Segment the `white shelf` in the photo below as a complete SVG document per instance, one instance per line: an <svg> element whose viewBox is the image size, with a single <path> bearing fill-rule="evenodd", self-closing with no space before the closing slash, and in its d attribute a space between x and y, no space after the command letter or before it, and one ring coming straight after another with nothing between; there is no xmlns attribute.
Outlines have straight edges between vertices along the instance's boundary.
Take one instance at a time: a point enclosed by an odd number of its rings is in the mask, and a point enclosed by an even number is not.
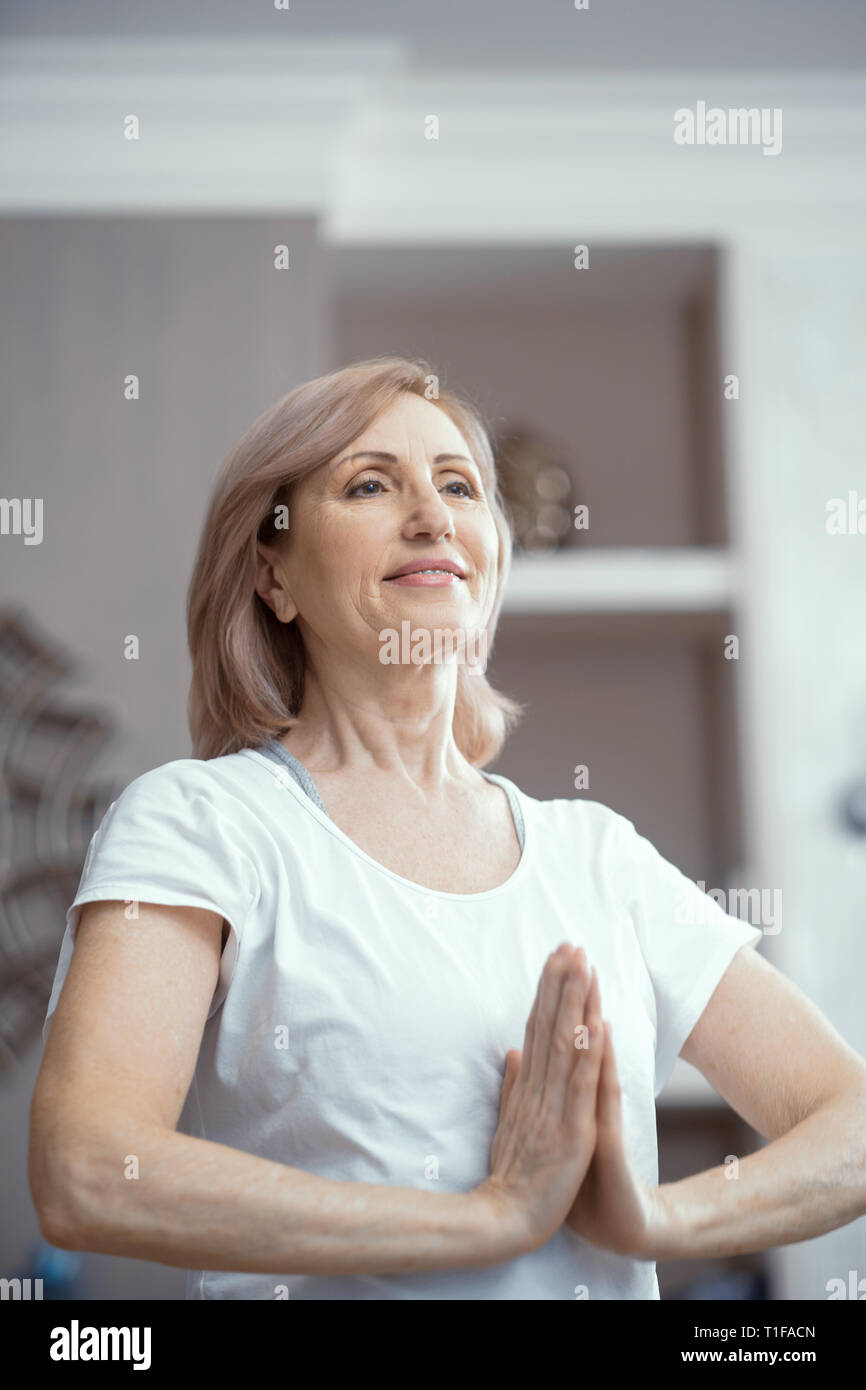
<svg viewBox="0 0 866 1390"><path fill-rule="evenodd" d="M736 602L739 595L738 571L734 553L723 548L697 547L609 548L554 551L540 554L522 553L514 557L502 611L508 613L624 613L647 612L696 613L720 611Z"/></svg>

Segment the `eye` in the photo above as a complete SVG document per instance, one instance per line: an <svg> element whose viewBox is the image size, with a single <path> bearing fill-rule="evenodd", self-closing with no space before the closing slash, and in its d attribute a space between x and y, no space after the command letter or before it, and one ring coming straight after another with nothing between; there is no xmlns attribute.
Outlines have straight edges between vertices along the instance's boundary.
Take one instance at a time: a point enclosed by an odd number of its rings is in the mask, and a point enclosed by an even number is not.
<svg viewBox="0 0 866 1390"><path fill-rule="evenodd" d="M350 488L346 494L350 496L359 495L370 496L377 494L369 492L361 494L360 489L371 486L381 486L380 480L374 477L368 477L361 480Z"/></svg>
<svg viewBox="0 0 866 1390"><path fill-rule="evenodd" d="M381 479L370 476L359 480L347 490L346 496L371 496L378 495L373 491L363 490L382 486ZM473 498L479 495L474 487L468 480L460 479L445 484L445 488L460 488L464 491L451 495L467 498Z"/></svg>
<svg viewBox="0 0 866 1390"><path fill-rule="evenodd" d="M459 495L466 497L473 497L477 495L473 486L467 480L459 480L446 484L446 487L461 487L466 489L466 491Z"/></svg>

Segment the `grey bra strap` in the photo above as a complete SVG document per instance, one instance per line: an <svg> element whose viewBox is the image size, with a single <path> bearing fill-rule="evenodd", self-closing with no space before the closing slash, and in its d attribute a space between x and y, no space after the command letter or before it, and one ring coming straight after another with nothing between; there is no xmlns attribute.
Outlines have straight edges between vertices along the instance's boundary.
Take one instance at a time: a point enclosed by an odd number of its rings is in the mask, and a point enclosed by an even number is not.
<svg viewBox="0 0 866 1390"><path fill-rule="evenodd" d="M482 774L487 780L499 784L507 795L519 844L522 852L524 847L525 835L525 827L521 807L511 787L505 783L499 774L489 773L481 769Z"/></svg>
<svg viewBox="0 0 866 1390"><path fill-rule="evenodd" d="M275 737L257 750L272 760L285 766L293 776L302 789L324 813L328 815L309 770ZM525 836L525 830L521 808L511 788L504 783L498 774L487 773L482 769L482 774L487 780L495 782L502 786L507 795L520 847L523 851Z"/></svg>
<svg viewBox="0 0 866 1390"><path fill-rule="evenodd" d="M326 810L311 775L307 769L294 755L289 752L279 740L274 739L257 750L274 761L287 767L297 782L315 804L327 815Z"/></svg>

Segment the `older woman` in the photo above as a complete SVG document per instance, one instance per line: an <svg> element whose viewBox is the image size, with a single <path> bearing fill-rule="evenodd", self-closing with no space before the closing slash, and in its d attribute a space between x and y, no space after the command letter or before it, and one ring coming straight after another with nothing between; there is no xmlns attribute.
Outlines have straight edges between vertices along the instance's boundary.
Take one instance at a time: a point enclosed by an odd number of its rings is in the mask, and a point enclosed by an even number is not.
<svg viewBox="0 0 866 1390"><path fill-rule="evenodd" d="M295 389L252 425L227 463L206 521L189 597L193 756L144 772L114 801L93 838L67 924L45 1026L47 1046L32 1106L30 1181L44 1234L58 1246L126 1255L189 1269L188 1298L657 1299L656 1258L748 1251L813 1237L866 1211L866 1067L810 1002L752 949L762 932L722 911L618 813L593 800L538 800L485 769L520 709L490 687L481 663L414 639L444 633L493 637L511 546L486 432L474 410L417 363L389 357L348 367ZM771 1144L740 1162L737 1182L720 1168L659 1188L653 1102L681 1053ZM411 641L385 659L385 641L407 626Z"/></svg>

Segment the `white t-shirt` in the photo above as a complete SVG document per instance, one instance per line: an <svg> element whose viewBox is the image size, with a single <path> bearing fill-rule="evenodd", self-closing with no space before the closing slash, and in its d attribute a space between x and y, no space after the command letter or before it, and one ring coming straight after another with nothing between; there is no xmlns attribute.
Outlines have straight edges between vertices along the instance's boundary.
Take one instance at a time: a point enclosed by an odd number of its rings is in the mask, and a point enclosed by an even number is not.
<svg viewBox="0 0 866 1390"><path fill-rule="evenodd" d="M525 1025L546 958L563 940L582 945L598 971L603 1012L611 1021L623 1096L624 1134L638 1172L651 1185L658 1182L655 1104L685 1041L738 948L761 940L761 930L727 914L638 833L630 820L595 800L534 798L497 776L518 798L526 829L522 857L506 883L468 895L427 889L387 869L358 847L281 767L253 748L210 760L178 759L136 777L110 807L91 841L77 894L70 907L43 1033L47 1033L71 956L79 905L102 898L197 906L221 913L231 929L178 1130L326 1177L452 1193L471 1190L487 1176L507 1050L523 1046ZM562 1227L541 1249L490 1267L385 1275L315 1275L189 1271L187 1299L350 1299L658 1299L655 1265L597 1249Z"/></svg>

